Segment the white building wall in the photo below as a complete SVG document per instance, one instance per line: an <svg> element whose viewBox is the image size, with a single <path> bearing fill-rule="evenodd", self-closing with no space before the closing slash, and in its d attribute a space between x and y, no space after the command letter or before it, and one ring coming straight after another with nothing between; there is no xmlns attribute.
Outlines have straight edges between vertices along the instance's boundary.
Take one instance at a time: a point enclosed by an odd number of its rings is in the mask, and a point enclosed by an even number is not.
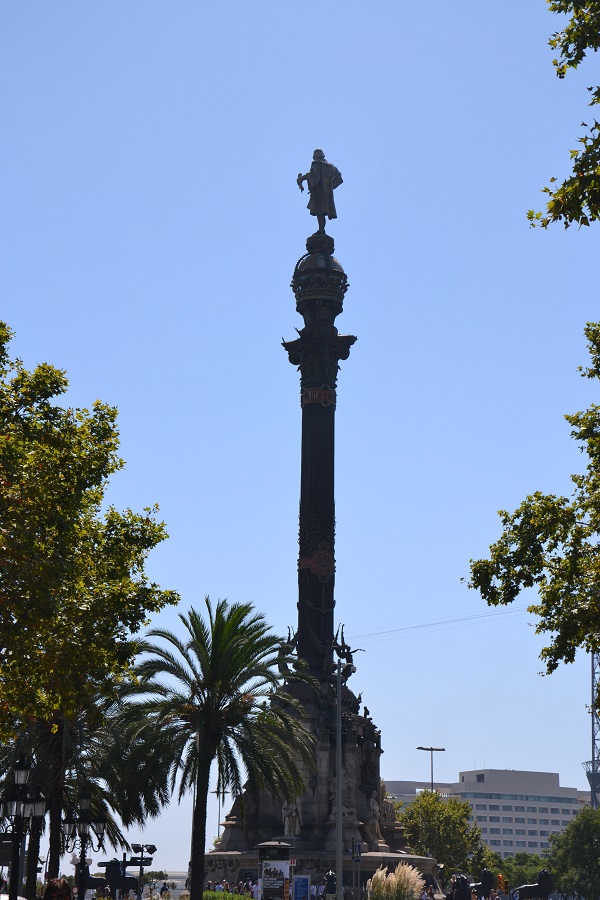
<svg viewBox="0 0 600 900"><path fill-rule="evenodd" d="M510 770L479 769L460 772L458 783L435 783L434 788L443 796L454 796L465 800L471 805L472 819L479 826L484 843L503 858L509 857L520 851L541 855L548 847L550 834L560 834L581 808L590 803L590 793L560 786L558 774ZM407 804L413 801L419 792L432 788L430 782L401 781L386 781L386 789L392 799Z"/></svg>

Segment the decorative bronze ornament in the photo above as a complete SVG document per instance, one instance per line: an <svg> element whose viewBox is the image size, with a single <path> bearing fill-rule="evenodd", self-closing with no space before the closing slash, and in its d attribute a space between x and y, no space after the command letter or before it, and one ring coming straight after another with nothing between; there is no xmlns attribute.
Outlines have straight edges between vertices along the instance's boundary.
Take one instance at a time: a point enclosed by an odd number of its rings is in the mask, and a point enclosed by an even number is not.
<svg viewBox="0 0 600 900"><path fill-rule="evenodd" d="M299 558L298 565L299 570L305 569L309 569L322 583L326 583L335 573L335 560L331 549L327 543L322 541L309 557Z"/></svg>

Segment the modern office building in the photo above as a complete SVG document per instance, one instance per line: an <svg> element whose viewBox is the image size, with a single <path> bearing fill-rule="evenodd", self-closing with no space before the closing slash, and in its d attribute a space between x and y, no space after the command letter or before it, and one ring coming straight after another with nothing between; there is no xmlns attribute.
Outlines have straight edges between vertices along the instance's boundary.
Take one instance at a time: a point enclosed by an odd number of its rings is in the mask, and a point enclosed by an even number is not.
<svg viewBox="0 0 600 900"><path fill-rule="evenodd" d="M435 788L442 796L462 798L471 805L472 821L477 823L487 846L505 858L519 851L541 854L548 846L549 835L561 833L581 808L590 803L590 792L561 786L558 773L487 769L459 772L459 780L455 783L435 783ZM431 782L401 781L386 781L386 789L391 799L408 804L422 791L431 789Z"/></svg>

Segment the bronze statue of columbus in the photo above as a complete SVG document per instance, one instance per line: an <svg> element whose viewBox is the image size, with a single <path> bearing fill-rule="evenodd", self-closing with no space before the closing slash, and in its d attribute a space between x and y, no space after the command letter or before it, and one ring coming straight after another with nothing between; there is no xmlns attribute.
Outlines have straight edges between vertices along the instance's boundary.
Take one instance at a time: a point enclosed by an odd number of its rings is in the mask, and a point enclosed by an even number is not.
<svg viewBox="0 0 600 900"><path fill-rule="evenodd" d="M304 191L303 182L307 180L310 197L307 207L312 215L316 216L319 225L318 232L325 232L325 218L333 219L337 217L333 193L335 188L344 183L341 174L337 168L326 160L323 150L317 148L313 154L313 161L309 172L305 175L299 174L297 178L297 183L301 191Z"/></svg>

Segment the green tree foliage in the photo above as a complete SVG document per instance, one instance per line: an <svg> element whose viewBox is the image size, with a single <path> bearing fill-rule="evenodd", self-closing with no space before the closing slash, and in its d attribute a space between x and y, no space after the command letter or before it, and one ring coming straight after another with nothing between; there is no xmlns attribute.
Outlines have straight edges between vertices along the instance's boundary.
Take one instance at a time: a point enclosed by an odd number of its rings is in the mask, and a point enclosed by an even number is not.
<svg viewBox="0 0 600 900"><path fill-rule="evenodd" d="M539 224L545 227L554 222L562 221L566 229L573 223L586 226L600 217L600 123L592 116L590 123L582 122L585 132L577 141L579 147L570 151L573 168L571 176L556 186L556 178L550 178L551 187L542 189L548 196L546 213L528 211L528 217L532 225ZM576 69L585 58L589 51L597 51L600 46L600 0L547 0L550 11L567 17L565 27L551 36L549 44L559 54L553 61L557 76L562 80L570 69ZM590 106L594 107L600 103L600 86L588 87L590 94Z"/></svg>
<svg viewBox="0 0 600 900"><path fill-rule="evenodd" d="M600 810L585 806L560 835L552 835L550 839L550 850L547 868L551 871L554 879L554 889L560 891L563 897L590 900L600 900Z"/></svg>
<svg viewBox="0 0 600 900"><path fill-rule="evenodd" d="M151 870L149 871L144 871L142 877L142 885L145 886L156 882L156 886L159 890L163 883L168 882L169 874L161 870Z"/></svg>
<svg viewBox="0 0 600 900"><path fill-rule="evenodd" d="M164 524L156 520L155 509L118 512L113 506L101 514L108 477L124 465L118 456L117 410L98 402L90 410L65 408L56 401L69 386L64 373L45 363L28 372L20 360L9 358L10 329L0 322L0 698L0 739L7 740L31 720L42 718L60 727L54 718L71 717L87 706L89 695L111 687L126 672L136 649L132 637L153 613L178 598L148 581L144 569L147 553L166 537Z"/></svg>
<svg viewBox="0 0 600 900"><path fill-rule="evenodd" d="M570 497L534 493L526 498L513 514L500 510L503 532L499 540L490 546L490 559L472 560L470 586L478 590L489 605L510 604L524 588L537 588L539 598L527 609L539 617L535 632L550 635L550 642L541 655L549 674L562 662L573 662L578 648L598 652L600 647L600 407L594 404L586 410L565 417L572 428L571 435L587 458L585 473L570 476L575 487ZM592 365L580 371L584 377L600 379L600 323L589 323L585 329Z"/></svg>
<svg viewBox="0 0 600 900"><path fill-rule="evenodd" d="M516 852L514 856L502 860L497 872L502 874L503 878L507 880L511 891L524 884L532 884L537 882L538 876L540 871L549 867L548 858L534 854L529 854L525 852Z"/></svg>
<svg viewBox="0 0 600 900"><path fill-rule="evenodd" d="M470 824L471 809L468 802L452 797L444 799L437 792L422 791L410 805L400 811L399 820L406 830L406 838L410 847L419 855L431 854L444 869L447 876L452 871L470 872L478 878L480 872L489 862L486 848L481 839L481 832L477 826Z"/></svg>
<svg viewBox="0 0 600 900"><path fill-rule="evenodd" d="M217 761L218 789L230 788L234 797L241 795L245 777L251 790L267 789L274 797L292 799L303 790L302 768L313 765L312 742L294 702L284 694L278 663L294 664L285 651L283 641L271 632L262 615L256 613L250 604L230 604L220 600L214 609L206 597L206 621L194 610L179 617L186 634L183 640L169 630L155 629L147 634L161 643L141 642L141 657L134 670L137 679L123 713L124 733L134 741L160 746L171 767L171 790L179 779L179 797L195 786L196 800L193 814L191 862L191 900L200 900L203 894L207 803L211 765Z"/></svg>

